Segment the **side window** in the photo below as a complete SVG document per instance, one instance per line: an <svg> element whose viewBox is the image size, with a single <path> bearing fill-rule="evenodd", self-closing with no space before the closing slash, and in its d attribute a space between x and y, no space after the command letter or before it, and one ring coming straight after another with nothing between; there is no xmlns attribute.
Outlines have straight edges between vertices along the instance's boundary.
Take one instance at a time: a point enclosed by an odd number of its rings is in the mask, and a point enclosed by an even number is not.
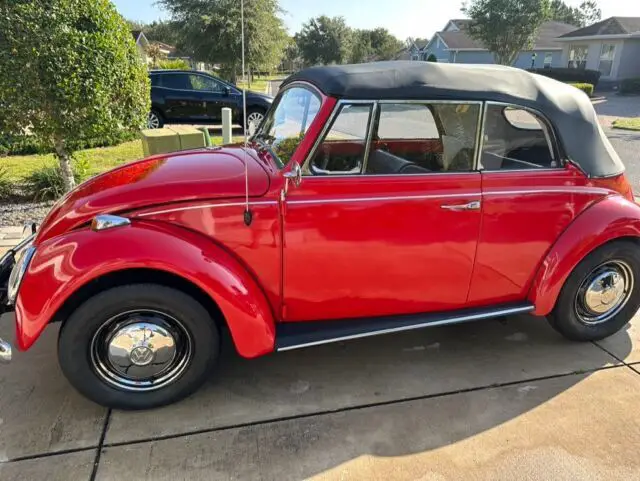
<svg viewBox="0 0 640 481"><path fill-rule="evenodd" d="M460 103L380 103L378 123L374 133L366 170L366 174L390 175L453 172L465 172L473 170L480 108L480 104Z"/></svg>
<svg viewBox="0 0 640 481"><path fill-rule="evenodd" d="M161 75L161 86L167 88L172 89L183 90L187 90L191 89L189 78L186 74L179 74L165 74Z"/></svg>
<svg viewBox="0 0 640 481"><path fill-rule="evenodd" d="M546 122L538 115L522 108L499 105L488 105L486 111L483 151L481 159L482 168L487 171L550 168L560 167L560 163L556 159L550 131Z"/></svg>
<svg viewBox="0 0 640 481"><path fill-rule="evenodd" d="M211 78L200 75L189 75L189 79L191 86L192 90L221 93L224 89L221 83Z"/></svg>
<svg viewBox="0 0 640 481"><path fill-rule="evenodd" d="M319 145L310 164L309 168L311 175L337 175L360 174L364 163L366 150L367 134L373 108L372 104L345 104L340 110L327 134Z"/></svg>

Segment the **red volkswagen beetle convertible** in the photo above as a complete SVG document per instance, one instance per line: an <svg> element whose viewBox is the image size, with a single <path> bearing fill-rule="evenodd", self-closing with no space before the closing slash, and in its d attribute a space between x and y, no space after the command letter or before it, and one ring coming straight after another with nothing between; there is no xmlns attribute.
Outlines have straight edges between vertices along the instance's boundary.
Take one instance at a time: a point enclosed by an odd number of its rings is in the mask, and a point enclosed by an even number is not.
<svg viewBox="0 0 640 481"><path fill-rule="evenodd" d="M174 402L199 388L217 361L222 330L228 330L238 353L248 358L330 342L520 313L547 316L552 326L570 340L587 341L604 338L620 330L640 308L640 207L636 205L622 164L603 133L589 99L576 88L513 68L395 62L307 69L287 79L266 118L248 144L159 156L129 164L86 182L57 203L31 240L4 258L3 265L14 265L7 287L8 303L15 307L17 348L27 351L49 323L61 322L57 352L62 370L76 389L99 404L126 409L148 408ZM2 357L10 359L10 344L2 342Z"/></svg>

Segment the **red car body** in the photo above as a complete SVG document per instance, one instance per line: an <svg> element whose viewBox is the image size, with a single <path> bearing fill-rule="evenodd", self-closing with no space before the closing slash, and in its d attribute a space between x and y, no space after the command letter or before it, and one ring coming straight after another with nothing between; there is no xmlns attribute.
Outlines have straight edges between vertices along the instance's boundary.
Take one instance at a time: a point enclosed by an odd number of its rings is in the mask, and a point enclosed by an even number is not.
<svg viewBox="0 0 640 481"><path fill-rule="evenodd" d="M331 326L360 319L390 319L425 313L463 313L469 310L515 305L542 317L550 314L569 275L589 253L615 239L640 239L640 210L623 173L604 177L590 176L572 161L550 170L444 172L437 175L305 176L298 187L290 182L296 168L306 162L339 106L340 99L326 94L313 83L298 80L288 84L312 91L319 100L318 112L284 168L270 150L253 141L247 149L240 145L158 156L129 164L90 180L58 202L41 227L34 242L35 252L24 275L16 302L17 345L22 351L30 348L50 322L64 319L82 302L103 288L143 276L170 278L207 301L224 319L239 354L250 359L278 350L278 333L282 326ZM102 230L91 229L92 219L103 214L116 214L131 220L125 227ZM397 139L395 149L439 150L438 143ZM250 226L245 221L247 201L251 215ZM476 203L482 207L468 211L464 207Z"/></svg>

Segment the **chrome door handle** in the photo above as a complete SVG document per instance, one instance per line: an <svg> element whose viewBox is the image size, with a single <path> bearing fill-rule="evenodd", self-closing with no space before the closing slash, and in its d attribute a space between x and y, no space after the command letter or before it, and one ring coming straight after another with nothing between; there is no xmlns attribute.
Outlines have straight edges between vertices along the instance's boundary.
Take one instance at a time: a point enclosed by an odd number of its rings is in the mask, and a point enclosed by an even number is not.
<svg viewBox="0 0 640 481"><path fill-rule="evenodd" d="M481 201L474 201L469 203L460 205L442 205L441 208L447 210L458 212L465 211L471 211L480 210L481 206Z"/></svg>

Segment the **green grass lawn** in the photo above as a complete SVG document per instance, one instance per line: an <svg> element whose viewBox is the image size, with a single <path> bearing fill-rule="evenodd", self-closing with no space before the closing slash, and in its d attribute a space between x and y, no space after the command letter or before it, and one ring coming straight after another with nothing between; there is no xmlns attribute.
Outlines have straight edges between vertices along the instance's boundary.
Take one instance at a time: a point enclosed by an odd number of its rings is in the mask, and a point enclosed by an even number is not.
<svg viewBox="0 0 640 481"><path fill-rule="evenodd" d="M283 77L282 75L271 75L269 76L255 76L253 81L251 83L249 90L261 93L265 93L267 88L268 82L271 80L279 79ZM238 80L237 85L240 88L246 88L247 84L241 80Z"/></svg>
<svg viewBox="0 0 640 481"><path fill-rule="evenodd" d="M141 139L110 147L89 149L77 152L74 157L80 161L88 161L90 166L89 175L95 175L123 164L144 158ZM0 169L6 170L7 179L16 183L22 183L30 174L46 165L56 165L56 160L53 154L0 157ZM212 136L211 140L214 145L222 145L222 136ZM232 141L237 142L243 141L243 137L234 137Z"/></svg>
<svg viewBox="0 0 640 481"><path fill-rule="evenodd" d="M613 122L613 127L619 129L629 130L640 131L640 117L638 118L629 118L619 119Z"/></svg>

